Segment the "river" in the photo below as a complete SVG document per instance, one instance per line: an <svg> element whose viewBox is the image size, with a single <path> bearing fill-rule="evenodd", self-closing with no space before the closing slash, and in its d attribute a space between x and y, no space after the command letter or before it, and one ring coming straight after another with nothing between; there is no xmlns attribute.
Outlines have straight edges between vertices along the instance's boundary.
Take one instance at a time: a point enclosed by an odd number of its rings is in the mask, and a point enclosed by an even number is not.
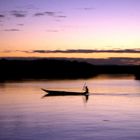
<svg viewBox="0 0 140 140"><path fill-rule="evenodd" d="M0 83L0 140L139 140L140 138L140 81L134 80L134 76L109 76L101 75L101 76L89 79L71 80L44 80L14 81L10 82ZM43 88L55 90L76 91L82 91L82 88L85 82L89 89L90 95L87 101L86 101L84 96L62 96L48 97L42 98L46 93L40 89Z"/></svg>

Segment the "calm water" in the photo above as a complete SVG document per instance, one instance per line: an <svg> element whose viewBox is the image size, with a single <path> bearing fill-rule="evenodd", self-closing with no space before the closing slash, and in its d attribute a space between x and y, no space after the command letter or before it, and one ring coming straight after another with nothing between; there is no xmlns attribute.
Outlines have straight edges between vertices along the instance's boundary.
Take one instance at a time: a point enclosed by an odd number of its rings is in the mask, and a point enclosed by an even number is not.
<svg viewBox="0 0 140 140"><path fill-rule="evenodd" d="M81 80L39 81L32 81L12 82L0 83L0 140L140 140L140 81L135 81L132 76L126 77L108 77L102 76L98 78L90 79L86 80L86 82L90 90L90 94L89 98L87 102L85 102L85 98L81 96L71 96L51 97L41 98L45 94L40 88L54 89L57 90L81 91L83 85L85 80Z"/></svg>

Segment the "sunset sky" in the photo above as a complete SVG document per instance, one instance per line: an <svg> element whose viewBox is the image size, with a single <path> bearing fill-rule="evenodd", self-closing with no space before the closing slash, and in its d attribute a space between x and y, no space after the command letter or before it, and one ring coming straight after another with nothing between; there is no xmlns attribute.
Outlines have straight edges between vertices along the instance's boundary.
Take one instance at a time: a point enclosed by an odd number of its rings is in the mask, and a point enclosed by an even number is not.
<svg viewBox="0 0 140 140"><path fill-rule="evenodd" d="M10 56L14 57L18 56L23 57L31 57L35 56L42 57L81 57L86 58L123 57L133 57L140 58L140 0L0 0L0 57L6 57Z"/></svg>

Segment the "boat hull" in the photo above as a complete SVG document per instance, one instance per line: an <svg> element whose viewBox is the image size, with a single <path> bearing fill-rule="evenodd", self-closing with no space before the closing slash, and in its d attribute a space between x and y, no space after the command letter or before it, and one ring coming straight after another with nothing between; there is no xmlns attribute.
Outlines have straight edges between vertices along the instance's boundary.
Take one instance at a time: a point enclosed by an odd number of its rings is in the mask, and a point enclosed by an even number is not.
<svg viewBox="0 0 140 140"><path fill-rule="evenodd" d="M85 95L89 95L87 93L83 92L75 92L61 91L56 91L43 89L42 90L47 93L45 96L74 96Z"/></svg>

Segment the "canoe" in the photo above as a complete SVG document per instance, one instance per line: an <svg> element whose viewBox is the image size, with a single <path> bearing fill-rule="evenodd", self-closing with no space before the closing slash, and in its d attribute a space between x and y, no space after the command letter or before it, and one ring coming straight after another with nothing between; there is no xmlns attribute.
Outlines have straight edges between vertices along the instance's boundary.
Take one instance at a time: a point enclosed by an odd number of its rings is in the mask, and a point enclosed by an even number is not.
<svg viewBox="0 0 140 140"><path fill-rule="evenodd" d="M87 93L85 92L76 92L62 91L56 91L52 90L42 89L45 93L46 92L48 93L44 96L72 96L85 95L85 96L90 94Z"/></svg>

